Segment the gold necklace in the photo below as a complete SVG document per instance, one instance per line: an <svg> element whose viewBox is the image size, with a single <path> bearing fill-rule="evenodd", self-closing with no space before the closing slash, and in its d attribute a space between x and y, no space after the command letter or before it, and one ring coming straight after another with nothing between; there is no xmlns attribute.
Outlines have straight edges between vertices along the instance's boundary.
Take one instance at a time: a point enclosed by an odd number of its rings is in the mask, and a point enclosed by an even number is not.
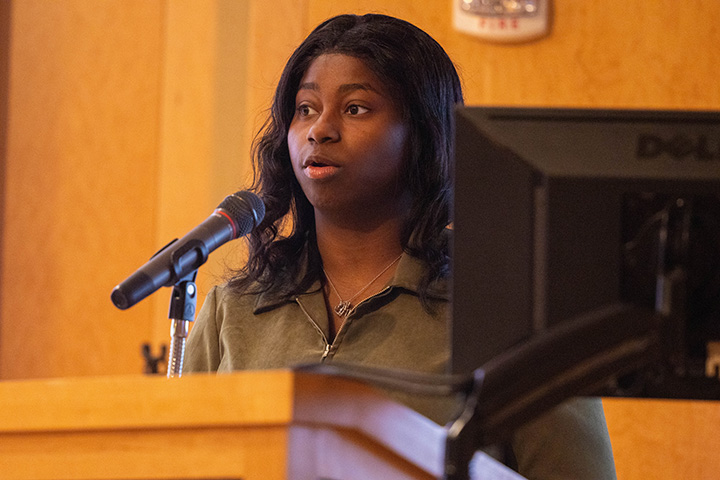
<svg viewBox="0 0 720 480"><path fill-rule="evenodd" d="M362 289L357 292L348 300L343 300L326 270L322 268L330 286L340 301L333 309L338 316L342 318L346 318L351 314L355 307L352 304L353 300L366 290L397 262L402 258L402 253L386 267L367 284Z"/></svg>

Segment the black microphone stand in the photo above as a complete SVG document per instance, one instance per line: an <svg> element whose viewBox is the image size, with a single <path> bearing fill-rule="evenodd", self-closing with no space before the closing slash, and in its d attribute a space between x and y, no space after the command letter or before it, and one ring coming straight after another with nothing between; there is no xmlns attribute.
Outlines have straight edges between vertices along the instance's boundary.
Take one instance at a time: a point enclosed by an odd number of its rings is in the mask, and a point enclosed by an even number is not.
<svg viewBox="0 0 720 480"><path fill-rule="evenodd" d="M195 282L197 270L195 270L180 279L173 287L170 303L169 312L169 317L171 321L171 341L168 361L167 376L169 378L181 377L184 359L186 345L186 341L189 331L190 322L194 321L197 298L197 288Z"/></svg>

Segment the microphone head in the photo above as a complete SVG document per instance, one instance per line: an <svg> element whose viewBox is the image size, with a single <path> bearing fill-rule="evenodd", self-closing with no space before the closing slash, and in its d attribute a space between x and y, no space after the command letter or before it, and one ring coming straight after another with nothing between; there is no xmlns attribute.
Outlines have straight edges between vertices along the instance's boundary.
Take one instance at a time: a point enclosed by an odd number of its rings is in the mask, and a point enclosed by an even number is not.
<svg viewBox="0 0 720 480"><path fill-rule="evenodd" d="M228 213L237 227L237 233L236 238L247 234L261 222L265 214L265 206L261 199L253 193L246 191L239 191L226 197L218 207Z"/></svg>

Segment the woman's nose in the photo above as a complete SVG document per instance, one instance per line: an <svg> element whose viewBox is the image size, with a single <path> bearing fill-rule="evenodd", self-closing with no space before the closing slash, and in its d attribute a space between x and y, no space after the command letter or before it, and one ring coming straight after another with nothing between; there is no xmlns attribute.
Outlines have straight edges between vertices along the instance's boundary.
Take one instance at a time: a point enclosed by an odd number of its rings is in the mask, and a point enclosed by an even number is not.
<svg viewBox="0 0 720 480"><path fill-rule="evenodd" d="M337 124L339 120L331 112L325 111L318 116L308 131L307 139L311 142L318 143L318 144L338 141L340 138L340 132Z"/></svg>

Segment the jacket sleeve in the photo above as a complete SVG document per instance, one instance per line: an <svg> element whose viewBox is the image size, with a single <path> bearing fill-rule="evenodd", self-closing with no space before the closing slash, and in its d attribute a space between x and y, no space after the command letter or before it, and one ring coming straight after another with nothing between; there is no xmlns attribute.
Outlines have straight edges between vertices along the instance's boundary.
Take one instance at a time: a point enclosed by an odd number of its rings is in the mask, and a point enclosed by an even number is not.
<svg viewBox="0 0 720 480"><path fill-rule="evenodd" d="M617 479L611 445L600 398L578 398L566 402L525 425L516 431L512 443L512 448L516 459L519 473L529 480L558 480L562 479L611 480Z"/></svg>
<svg viewBox="0 0 720 480"><path fill-rule="evenodd" d="M217 312L217 287L213 287L207 296L200 310L189 335L186 347L186 356L183 368L183 372L210 372L217 371L220 361L219 334Z"/></svg>

